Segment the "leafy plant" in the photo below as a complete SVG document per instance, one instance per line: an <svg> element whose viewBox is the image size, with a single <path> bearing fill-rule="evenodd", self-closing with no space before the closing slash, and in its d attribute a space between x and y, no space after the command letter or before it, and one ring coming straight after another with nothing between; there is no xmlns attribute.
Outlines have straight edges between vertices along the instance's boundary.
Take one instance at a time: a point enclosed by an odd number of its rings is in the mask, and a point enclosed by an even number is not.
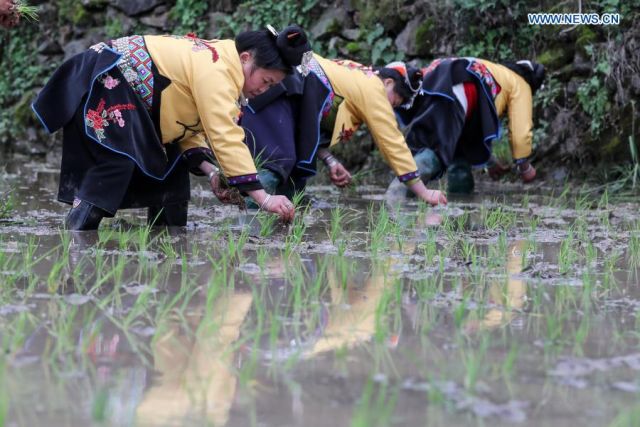
<svg viewBox="0 0 640 427"><path fill-rule="evenodd" d="M592 77L587 80L579 86L577 93L577 97L579 104L584 112L588 114L591 120L590 132L593 137L597 138L603 130L609 116L610 104L608 95L608 91L603 80L609 75L611 67L605 55L594 50L593 46L586 46L585 49L596 63Z"/></svg>
<svg viewBox="0 0 640 427"><path fill-rule="evenodd" d="M224 22L226 26L226 32L234 35L242 31L252 29L263 28L268 24L280 29L291 24L297 24L307 28L311 22L308 14L318 2L318 0L285 0L281 1L273 0L251 0L240 3L232 17L227 17Z"/></svg>
<svg viewBox="0 0 640 427"><path fill-rule="evenodd" d="M207 21L202 19L206 14L209 8L209 2L206 0L177 0L175 6L171 9L170 16L178 22L173 33L179 34L183 34L191 32L195 32L197 34L201 33L206 29Z"/></svg>
<svg viewBox="0 0 640 427"><path fill-rule="evenodd" d="M0 218L6 218L10 216L14 208L14 202L13 197L11 192L7 192L5 193L0 193Z"/></svg>

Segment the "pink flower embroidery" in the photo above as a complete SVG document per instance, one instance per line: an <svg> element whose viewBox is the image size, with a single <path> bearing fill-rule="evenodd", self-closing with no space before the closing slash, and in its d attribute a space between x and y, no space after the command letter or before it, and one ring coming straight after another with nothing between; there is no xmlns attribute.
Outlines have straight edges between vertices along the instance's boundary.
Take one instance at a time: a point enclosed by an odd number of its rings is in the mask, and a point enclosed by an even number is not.
<svg viewBox="0 0 640 427"><path fill-rule="evenodd" d="M108 74L107 74L103 81L104 87L110 90L113 89L118 86L120 82L118 79L114 78Z"/></svg>
<svg viewBox="0 0 640 427"><path fill-rule="evenodd" d="M122 117L121 110L134 110L137 108L132 104L118 104L105 108L106 103L104 98L100 100L96 109L89 109L85 117L85 122L87 126L93 128L97 138L101 142L105 137L105 128L109 126L109 122L117 123L120 128L124 127L126 123Z"/></svg>
<svg viewBox="0 0 640 427"><path fill-rule="evenodd" d="M477 76L483 80L485 84L489 87L493 100L500 92L501 88L494 79L492 75L485 65L478 61L471 61L470 71L474 72Z"/></svg>
<svg viewBox="0 0 640 427"><path fill-rule="evenodd" d="M447 59L436 59L427 67L422 70L423 71L423 75L425 75L432 71L440 64Z"/></svg>
<svg viewBox="0 0 640 427"><path fill-rule="evenodd" d="M217 62L219 58L217 51L211 44L204 40L197 37L195 33L189 33L185 35L186 39L190 40L195 44L192 48L192 52L197 52L207 50L211 51L212 57L212 62Z"/></svg>
<svg viewBox="0 0 640 427"><path fill-rule="evenodd" d="M341 66L345 67L351 70L358 70L364 73L367 77L371 77L376 75L372 67L373 66L366 66L356 62L349 60L334 60L334 62Z"/></svg>

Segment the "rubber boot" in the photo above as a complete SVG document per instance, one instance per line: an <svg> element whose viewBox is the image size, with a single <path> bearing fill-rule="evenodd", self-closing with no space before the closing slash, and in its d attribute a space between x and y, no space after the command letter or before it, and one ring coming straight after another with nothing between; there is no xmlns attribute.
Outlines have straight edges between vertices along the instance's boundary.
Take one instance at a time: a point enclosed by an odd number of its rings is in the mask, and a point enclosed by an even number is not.
<svg viewBox="0 0 640 427"><path fill-rule="evenodd" d="M447 181L448 186L447 191L453 194L471 194L474 189L474 180L471 167L466 161L460 160L455 160L449 167L447 171Z"/></svg>
<svg viewBox="0 0 640 427"><path fill-rule="evenodd" d="M424 149L413 156L418 168L421 180L426 184L437 177L442 174L442 166L438 157L434 151L430 149ZM398 178L394 178L387 190L385 196L389 200L402 199L408 197L416 197L405 184L401 183Z"/></svg>
<svg viewBox="0 0 640 427"><path fill-rule="evenodd" d="M90 203L83 200L78 200L76 199L73 206L68 213L65 220L65 228L72 231L77 231L96 230L98 227L103 217L107 215L106 212Z"/></svg>
<svg viewBox="0 0 640 427"><path fill-rule="evenodd" d="M422 181L426 184L430 181L435 179L442 174L442 165L437 155L433 150L426 148L416 154L414 157Z"/></svg>
<svg viewBox="0 0 640 427"><path fill-rule="evenodd" d="M188 208L188 202L184 202L165 206L152 206L148 208L147 223L152 226L186 226L187 222Z"/></svg>

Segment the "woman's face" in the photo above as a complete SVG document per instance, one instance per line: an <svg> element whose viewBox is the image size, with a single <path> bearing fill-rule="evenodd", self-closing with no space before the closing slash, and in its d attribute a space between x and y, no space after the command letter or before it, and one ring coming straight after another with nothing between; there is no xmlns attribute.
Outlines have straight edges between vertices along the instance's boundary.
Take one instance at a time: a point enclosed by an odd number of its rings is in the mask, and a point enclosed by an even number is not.
<svg viewBox="0 0 640 427"><path fill-rule="evenodd" d="M384 78L383 82L388 99L393 108L397 108L404 103L404 99L399 95L395 91L395 81L390 78Z"/></svg>
<svg viewBox="0 0 640 427"><path fill-rule="evenodd" d="M253 58L250 52L242 52L240 55L244 77L244 85L242 91L245 97L249 98L253 98L265 92L271 87L277 84L284 79L285 75L283 71L255 67Z"/></svg>

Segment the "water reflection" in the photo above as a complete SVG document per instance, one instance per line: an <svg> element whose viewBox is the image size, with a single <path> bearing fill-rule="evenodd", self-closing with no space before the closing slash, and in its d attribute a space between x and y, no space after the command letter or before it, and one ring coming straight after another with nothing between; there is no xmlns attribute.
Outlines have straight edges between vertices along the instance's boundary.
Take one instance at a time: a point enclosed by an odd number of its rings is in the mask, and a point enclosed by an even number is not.
<svg viewBox="0 0 640 427"><path fill-rule="evenodd" d="M196 420L207 420L217 426L226 424L236 391L238 381L234 364L240 330L252 303L252 295L248 292L236 291L223 296L212 306L209 313L202 312L187 319L186 324L178 320L166 322L159 327L165 332L158 334L152 345L153 361L153 369L159 376L145 393L142 401L136 411L136 424L141 425L182 425L192 423Z"/></svg>
<svg viewBox="0 0 640 427"><path fill-rule="evenodd" d="M376 331L376 310L380 303L389 279L384 275L385 265L374 265L361 286L353 282L354 276L349 277L345 283L340 278L339 271L333 266L329 267L327 274L327 283L330 293L330 304L328 320L321 337L317 340L311 348L304 353L304 358L310 358L326 352L342 349L348 349L369 341Z"/></svg>
<svg viewBox="0 0 640 427"><path fill-rule="evenodd" d="M525 306L527 295L527 287L525 282L516 276L523 271L523 258L522 251L525 241L516 241L508 247L506 267L506 290L504 281L493 281L490 283L486 303L488 307L482 320L469 320L465 326L465 330L471 333L481 329L493 329L510 324L512 325L518 325L519 316Z"/></svg>

